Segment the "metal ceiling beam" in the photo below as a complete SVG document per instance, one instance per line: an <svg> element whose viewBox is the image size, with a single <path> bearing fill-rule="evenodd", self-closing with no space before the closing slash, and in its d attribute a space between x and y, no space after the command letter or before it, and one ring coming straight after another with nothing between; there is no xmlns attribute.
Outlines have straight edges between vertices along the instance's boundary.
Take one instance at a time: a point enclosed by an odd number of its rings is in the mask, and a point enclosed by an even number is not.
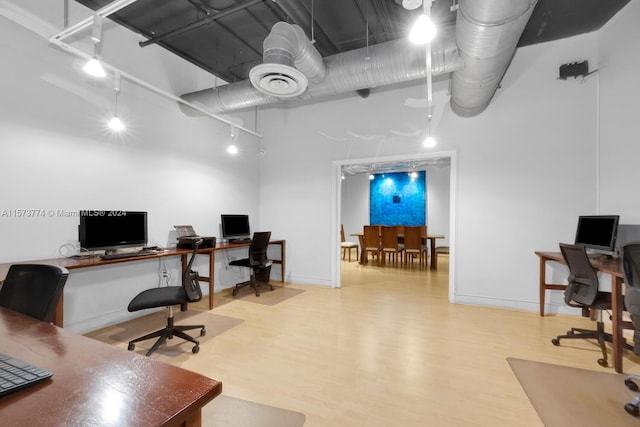
<svg viewBox="0 0 640 427"><path fill-rule="evenodd" d="M265 0L247 0L247 1L219 12L212 15L209 15L199 20L161 35L154 37L142 42L139 42L140 47L144 47L184 33L208 24L229 15L264 1Z"/></svg>
<svg viewBox="0 0 640 427"><path fill-rule="evenodd" d="M120 10L137 1L138 0L116 0L111 3L98 10L91 16L53 36L52 39L57 41L61 41L93 25L94 17L97 16L104 18Z"/></svg>
<svg viewBox="0 0 640 427"><path fill-rule="evenodd" d="M313 25L314 31L314 38L316 42L316 48L325 56L335 54L341 52L320 26L316 22L312 22L312 18L307 9L303 6L299 0L277 0L276 4L289 16L293 23L301 27L307 35L311 35L311 28Z"/></svg>
<svg viewBox="0 0 640 427"><path fill-rule="evenodd" d="M368 12L369 4L367 1L367 11L363 12L358 1L356 0L352 0L352 4L353 3L356 10L358 10L360 16L365 25L365 43L369 46L369 38L373 38L375 44L379 43L378 36L370 32L369 23L369 19Z"/></svg>
<svg viewBox="0 0 640 427"><path fill-rule="evenodd" d="M392 35L394 36L399 33L397 26L393 19L391 19L391 15L388 9L392 3L387 0L374 0L372 3L373 8L384 30L385 34L385 41L392 39Z"/></svg>

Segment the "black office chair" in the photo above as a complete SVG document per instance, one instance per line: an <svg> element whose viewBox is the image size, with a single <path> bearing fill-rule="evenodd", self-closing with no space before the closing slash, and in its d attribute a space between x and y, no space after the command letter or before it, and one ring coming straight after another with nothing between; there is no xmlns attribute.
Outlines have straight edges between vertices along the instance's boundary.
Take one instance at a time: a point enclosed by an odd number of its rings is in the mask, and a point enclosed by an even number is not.
<svg viewBox="0 0 640 427"><path fill-rule="evenodd" d="M554 345L558 346L561 339L596 339L604 356L598 360L598 364L604 367L608 366L605 342L612 342L613 338L611 334L604 332L604 324L602 320L602 310L611 310L611 292L600 292L597 274L590 262L584 246L580 245L573 245L560 243L560 248L564 259L570 271L567 288L564 293L565 303L572 307L582 308L582 315L590 318L590 310L595 310L597 329L593 330L577 328L572 328L564 335L560 335L551 340Z"/></svg>
<svg viewBox="0 0 640 427"><path fill-rule="evenodd" d="M622 246L621 251L623 275L625 286L625 303L626 309L629 313L634 327L634 342L633 351L636 355L640 355L640 242L630 242ZM640 415L640 397L636 396L631 402L625 405L625 410L630 414L634 416ZM640 380L640 376L636 375L627 375L624 380L625 385L632 391L638 391L639 387L635 381Z"/></svg>
<svg viewBox="0 0 640 427"><path fill-rule="evenodd" d="M268 286L273 291L273 286L269 283L269 279L272 262L267 256L267 250L270 238L271 232L255 232L253 236L249 249L248 258L231 261L228 265L246 267L251 269L250 277L248 281L236 284L232 292L233 296L237 295L239 289L246 286L249 286L254 289L256 296L260 297L260 286Z"/></svg>
<svg viewBox="0 0 640 427"><path fill-rule="evenodd" d="M46 322L53 322L57 305L68 277L67 269L59 266L38 264L12 264L9 269L6 277L0 289L0 306L19 312Z"/></svg>
<svg viewBox="0 0 640 427"><path fill-rule="evenodd" d="M182 286L170 286L148 289L140 293L132 299L128 306L128 311L132 312L144 309L163 307L167 307L167 323L166 327L130 341L128 347L130 351L135 350L135 343L157 337L159 338L145 355L149 356L167 340L177 336L196 345L192 349L193 354L199 352L199 341L184 332L193 329L200 329L200 337L206 334L205 325L192 325L178 326L174 325L173 306L180 305L181 311L187 311L188 303L200 301L202 293L199 283L199 277L197 272L191 269L198 248L202 240L194 240L192 256L182 276Z"/></svg>

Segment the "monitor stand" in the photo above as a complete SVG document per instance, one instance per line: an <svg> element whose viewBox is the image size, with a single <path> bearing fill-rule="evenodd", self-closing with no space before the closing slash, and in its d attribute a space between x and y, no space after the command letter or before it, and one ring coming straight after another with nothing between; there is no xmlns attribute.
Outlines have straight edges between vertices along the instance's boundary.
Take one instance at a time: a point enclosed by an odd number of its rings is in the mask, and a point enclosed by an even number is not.
<svg viewBox="0 0 640 427"><path fill-rule="evenodd" d="M229 242L232 243L247 243L251 242L251 238L249 237L242 237L244 238L239 238L229 239Z"/></svg>

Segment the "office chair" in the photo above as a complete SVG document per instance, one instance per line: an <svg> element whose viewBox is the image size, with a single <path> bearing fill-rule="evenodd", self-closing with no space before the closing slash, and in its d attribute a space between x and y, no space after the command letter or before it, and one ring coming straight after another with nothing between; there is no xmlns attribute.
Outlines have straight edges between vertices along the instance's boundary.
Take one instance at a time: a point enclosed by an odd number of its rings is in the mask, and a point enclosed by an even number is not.
<svg viewBox="0 0 640 427"><path fill-rule="evenodd" d="M188 303L200 301L202 294L199 283L199 274L191 269L197 250L203 239L193 241L193 250L188 264L183 273L182 280L182 286L173 286L159 287L143 291L134 297L128 305L128 311L132 312L144 309L166 307L167 311L167 324L164 328L129 341L128 350L132 352L135 348L135 343L157 337L159 337L145 356L150 356L160 345L176 336L195 344L192 350L193 354L199 352L199 341L184 332L193 329L200 329L200 337L206 334L205 325L192 325L178 326L174 325L173 306L180 305L181 311L187 311Z"/></svg>
<svg viewBox="0 0 640 427"><path fill-rule="evenodd" d="M570 271L567 288L564 292L565 303L572 307L582 308L582 317L590 317L590 310L595 310L597 329L593 330L577 328L572 328L564 335L560 335L551 340L554 345L559 346L561 339L596 339L600 347L603 357L598 360L598 364L604 367L608 366L605 342L612 343L613 338L611 334L604 332L604 324L602 320L602 310L611 310L611 292L599 292L599 283L596 271L591 264L585 249L583 245L574 245L559 243L562 255Z"/></svg>
<svg viewBox="0 0 640 427"><path fill-rule="evenodd" d="M626 243L621 249L623 275L625 286L625 306L630 315L634 330L634 341L633 352L640 356L640 241ZM640 406L640 396L636 396L631 402L625 405L625 410L630 414L636 417L640 415L639 404ZM640 380L640 376L636 375L629 375L624 378L624 383L631 391L638 391L639 387L634 380Z"/></svg>
<svg viewBox="0 0 640 427"><path fill-rule="evenodd" d="M351 262L351 255L352 249L356 249L356 259L358 256L358 243L353 242L349 241L346 241L344 229L343 225L341 223L341 241L342 255L342 259L344 260L346 256L346 252L348 251L349 255L349 262Z"/></svg>
<svg viewBox="0 0 640 427"><path fill-rule="evenodd" d="M32 264L12 264L9 269L6 277L0 289L0 306L13 310L49 323L54 320L56 307L61 296L69 274L66 268L54 265Z"/></svg>
<svg viewBox="0 0 640 427"><path fill-rule="evenodd" d="M251 269L249 280L236 284L232 292L233 296L237 295L239 289L246 286L250 286L254 290L257 297L260 297L260 286L269 286L271 291L274 287L269 283L269 279L272 261L267 258L267 250L270 238L271 232L255 232L250 245L247 258L232 261L228 264L231 266L237 266L246 267Z"/></svg>

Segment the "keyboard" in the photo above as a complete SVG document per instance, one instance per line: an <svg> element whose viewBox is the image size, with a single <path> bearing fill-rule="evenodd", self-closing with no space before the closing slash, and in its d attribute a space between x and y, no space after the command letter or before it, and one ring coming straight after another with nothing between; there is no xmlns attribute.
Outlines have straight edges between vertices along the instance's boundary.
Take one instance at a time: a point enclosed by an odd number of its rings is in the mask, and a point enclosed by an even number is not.
<svg viewBox="0 0 640 427"><path fill-rule="evenodd" d="M140 250L142 251L132 252L112 253L108 254L100 255L100 258L104 260L108 260L128 258L136 257L141 256L153 255L159 253L157 250Z"/></svg>
<svg viewBox="0 0 640 427"><path fill-rule="evenodd" d="M40 382L49 378L54 374L43 369L2 353L0 353L0 397L14 392Z"/></svg>

